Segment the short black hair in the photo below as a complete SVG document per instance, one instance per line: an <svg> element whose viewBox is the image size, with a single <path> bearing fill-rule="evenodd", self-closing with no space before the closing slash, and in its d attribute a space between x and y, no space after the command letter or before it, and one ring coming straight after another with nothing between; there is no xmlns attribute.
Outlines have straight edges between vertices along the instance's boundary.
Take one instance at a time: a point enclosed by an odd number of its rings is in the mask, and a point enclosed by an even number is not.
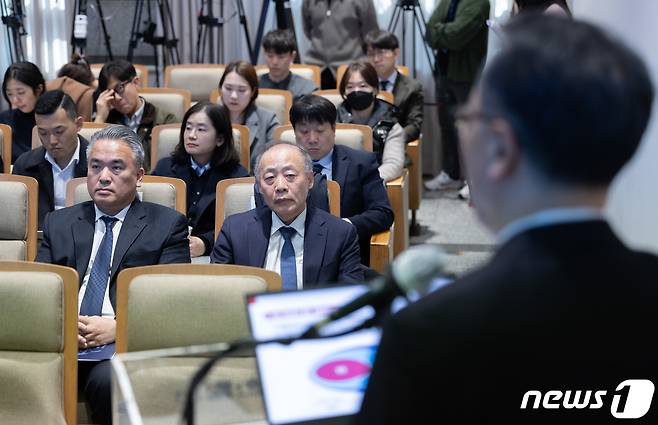
<svg viewBox="0 0 658 425"><path fill-rule="evenodd" d="M288 29L278 29L268 32L263 39L262 46L265 51L272 51L277 54L291 53L297 50L295 39L293 32Z"/></svg>
<svg viewBox="0 0 658 425"><path fill-rule="evenodd" d="M312 94L303 96L293 103L289 113L289 118L294 129L297 124L314 123L322 124L328 122L334 126L337 118L337 110L334 104L324 97Z"/></svg>
<svg viewBox="0 0 658 425"><path fill-rule="evenodd" d="M120 82L131 80L137 76L136 70L130 62L121 59L109 62L104 65L101 70L98 79L98 94L106 90L107 90L110 78L113 78Z"/></svg>
<svg viewBox="0 0 658 425"><path fill-rule="evenodd" d="M12 63L7 69L4 75L2 86L3 95L8 104L11 104L6 92L8 82L11 80L16 80L32 88L35 95L39 95L38 91L44 92L45 88L45 80L39 68L31 62L24 61Z"/></svg>
<svg viewBox="0 0 658 425"><path fill-rule="evenodd" d="M399 48L399 43L398 39L394 34L390 32L377 29L378 30L373 30L367 33L364 39L362 48L363 48L364 53L367 52L367 48L370 47L377 49L395 50Z"/></svg>
<svg viewBox="0 0 658 425"><path fill-rule="evenodd" d="M60 90L52 90L44 93L37 100L34 112L38 115L50 115L56 112L61 107L66 113L69 119L73 121L77 119L78 115L75 104L70 96Z"/></svg>
<svg viewBox="0 0 658 425"><path fill-rule="evenodd" d="M190 156L185 149L184 133L190 116L199 112L205 112L213 127L217 136L222 139L223 143L214 149L210 162L212 166L222 170L229 171L239 164L239 156L234 144L233 133L230 118L230 114L225 106L212 103L208 101L203 101L197 103L187 110L183 118L180 129L179 142L172 154L176 162L180 164L190 164L189 160Z"/></svg>
<svg viewBox="0 0 658 425"><path fill-rule="evenodd" d="M640 142L651 114L654 91L646 66L636 54L618 40L614 40L593 24L544 15L528 14L514 19L506 27L506 46L487 66L479 83L483 112L500 116L510 123L523 153L536 170L546 177L561 183L588 186L608 185L623 166L632 156Z"/></svg>

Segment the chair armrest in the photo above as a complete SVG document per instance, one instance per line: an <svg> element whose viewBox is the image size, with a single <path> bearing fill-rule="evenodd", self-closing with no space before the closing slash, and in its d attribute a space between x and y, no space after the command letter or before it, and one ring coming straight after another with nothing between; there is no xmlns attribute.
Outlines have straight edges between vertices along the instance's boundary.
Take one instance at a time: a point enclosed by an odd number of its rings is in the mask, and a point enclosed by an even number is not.
<svg viewBox="0 0 658 425"><path fill-rule="evenodd" d="M393 250L394 234L390 229L376 234L371 237L370 244L370 267L374 270L382 274L386 271L388 264L392 261L393 255Z"/></svg>
<svg viewBox="0 0 658 425"><path fill-rule="evenodd" d="M386 183L387 194L394 213L394 234L393 257L395 257L409 246L409 171L404 168L402 176Z"/></svg>
<svg viewBox="0 0 658 425"><path fill-rule="evenodd" d="M422 197L422 192L423 188L422 181L421 144L421 139L417 139L408 143L405 150L407 155L411 159L411 164L408 168L409 172L409 209L416 210L420 208L420 204Z"/></svg>

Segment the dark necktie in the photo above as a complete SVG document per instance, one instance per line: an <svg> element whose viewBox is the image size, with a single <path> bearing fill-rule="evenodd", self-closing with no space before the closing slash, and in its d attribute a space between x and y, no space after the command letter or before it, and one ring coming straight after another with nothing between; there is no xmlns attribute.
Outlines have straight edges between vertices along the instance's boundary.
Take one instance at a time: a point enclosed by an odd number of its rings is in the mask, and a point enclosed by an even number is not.
<svg viewBox="0 0 658 425"><path fill-rule="evenodd" d="M282 289L297 289L297 278L296 267L295 252L292 244L291 239L296 232L292 227L281 227L279 230L284 240L284 244L281 253L280 266L282 281Z"/></svg>
<svg viewBox="0 0 658 425"><path fill-rule="evenodd" d="M382 91L387 91L389 82L388 80L383 80L381 81L380 82L380 86Z"/></svg>
<svg viewBox="0 0 658 425"><path fill-rule="evenodd" d="M322 171L324 168L322 165L317 162L313 162L313 170L314 174L322 173Z"/></svg>
<svg viewBox="0 0 658 425"><path fill-rule="evenodd" d="M85 293L80 309L80 315L89 316L100 316L102 312L102 308L105 292L108 282L110 271L112 253L113 237L113 226L119 220L113 217L104 216L100 218L105 224L105 233L102 239L95 257L88 281Z"/></svg>

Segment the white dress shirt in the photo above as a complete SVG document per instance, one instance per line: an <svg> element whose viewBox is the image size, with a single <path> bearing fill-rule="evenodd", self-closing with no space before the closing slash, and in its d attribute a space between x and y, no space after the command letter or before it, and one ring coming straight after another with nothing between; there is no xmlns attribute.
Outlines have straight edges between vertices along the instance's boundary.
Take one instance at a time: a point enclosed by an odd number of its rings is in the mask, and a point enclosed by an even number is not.
<svg viewBox="0 0 658 425"><path fill-rule="evenodd" d="M266 259L264 268L281 274L280 260L281 254L285 240L279 230L279 228L288 226L272 211L272 222L269 242L267 250ZM305 208L295 219L289 226L296 231L291 240L295 253L296 270L297 280L297 289L303 289L303 258L304 242L305 222L307 210Z"/></svg>
<svg viewBox="0 0 658 425"><path fill-rule="evenodd" d="M67 166L63 169L61 169L55 160L47 150L45 154L45 159L50 163L53 177L54 209L57 210L65 207L66 195L66 186L69 180L73 178L75 168L79 161L80 142L78 137L78 141L76 149L72 157Z"/></svg>
<svg viewBox="0 0 658 425"><path fill-rule="evenodd" d="M125 125L131 129L132 131L136 133L138 129L142 119L146 102L143 98L139 98L141 104L140 106L131 118L124 114L124 121Z"/></svg>
<svg viewBox="0 0 658 425"><path fill-rule="evenodd" d="M95 206L95 227L92 248L89 262L83 278L82 285L79 291L78 308L79 313L80 307L84 297L94 260L105 232L106 225L100 218L106 215ZM121 230L123 222L130 207L129 205L112 217L119 219L114 225L112 229L113 240L112 245L112 257L110 260L110 266L112 263L115 249L119 234ZM104 297L102 309L102 317L115 318L115 313L110 301L109 294L109 283L106 287Z"/></svg>

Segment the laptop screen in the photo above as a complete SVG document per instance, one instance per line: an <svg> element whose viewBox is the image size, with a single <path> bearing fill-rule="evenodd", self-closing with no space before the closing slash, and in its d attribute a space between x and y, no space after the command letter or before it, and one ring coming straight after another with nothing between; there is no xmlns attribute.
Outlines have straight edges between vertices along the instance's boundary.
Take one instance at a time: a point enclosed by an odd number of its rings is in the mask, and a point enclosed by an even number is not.
<svg viewBox="0 0 658 425"><path fill-rule="evenodd" d="M290 345L272 344L259 345L255 350L268 421L273 424L336 424L347 423L348 418L359 410L381 332L376 327L341 336L317 340L299 341ZM298 336L310 326L327 317L330 313L368 290L366 285L333 286L296 291L272 292L247 296L247 310L252 334L255 339L264 340L281 337ZM334 334L357 326L375 314L371 307L365 307L327 327L323 334Z"/></svg>

